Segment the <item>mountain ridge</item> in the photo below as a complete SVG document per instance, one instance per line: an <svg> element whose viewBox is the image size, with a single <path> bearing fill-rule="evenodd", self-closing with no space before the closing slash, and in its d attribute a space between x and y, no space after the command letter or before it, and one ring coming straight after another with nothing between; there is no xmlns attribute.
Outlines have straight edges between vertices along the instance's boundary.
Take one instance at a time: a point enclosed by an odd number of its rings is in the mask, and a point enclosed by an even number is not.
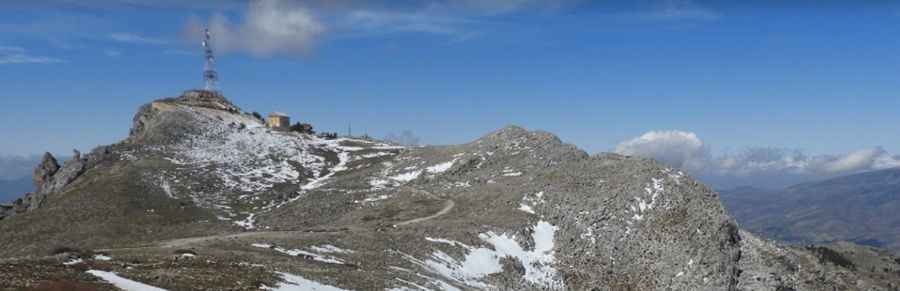
<svg viewBox="0 0 900 291"><path fill-rule="evenodd" d="M110 289L96 274L116 274L142 283L173 290L255 290L268 287L315 286L362 290L767 290L846 288L895 289L891 256L872 255L879 272L863 272L816 258L814 251L777 245L741 231L720 203L718 194L685 174L651 160L611 154L591 155L549 133L510 125L462 145L404 147L355 138L324 139L304 134L271 130L218 94L193 92L145 104L138 110L130 136L119 143L99 148L72 161L78 177L42 197L43 202L0 220L1 243L12 247L0 250L0 288L27 288L43 282L72 282L101 290ZM840 257L862 250L852 246L825 247ZM870 263L846 257L854 266ZM59 182L56 170L45 180Z"/></svg>

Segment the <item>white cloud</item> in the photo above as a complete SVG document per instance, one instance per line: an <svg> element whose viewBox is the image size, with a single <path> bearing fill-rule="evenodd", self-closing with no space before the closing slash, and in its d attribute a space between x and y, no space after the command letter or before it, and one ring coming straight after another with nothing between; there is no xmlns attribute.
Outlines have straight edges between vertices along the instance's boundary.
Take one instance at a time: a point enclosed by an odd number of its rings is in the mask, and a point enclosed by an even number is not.
<svg viewBox="0 0 900 291"><path fill-rule="evenodd" d="M748 148L736 154L713 155L711 149L694 133L682 131L651 131L639 137L621 143L615 148L616 153L651 158L672 166L683 169L716 187L730 187L746 185L765 187L782 187L797 183L872 170L900 167L900 157L891 155L882 148L870 148L839 155L808 155L798 150L761 147Z"/></svg>
<svg viewBox="0 0 900 291"><path fill-rule="evenodd" d="M630 155L652 157L665 163L679 168L688 167L696 167L695 163L703 160L708 155L708 151L701 140L694 133L681 131L651 131L631 140L620 143L616 148L616 152L625 155Z"/></svg>
<svg viewBox="0 0 900 291"><path fill-rule="evenodd" d="M459 27L470 21L460 18L455 18L435 15L424 12L395 12L362 10L358 10L347 14L342 24L350 28L371 32L389 33L396 32L416 32L433 34L456 35L465 33Z"/></svg>
<svg viewBox="0 0 900 291"><path fill-rule="evenodd" d="M115 33L111 33L109 37L113 40L125 43L138 44L163 45L168 43L168 41L159 38L155 38L143 36L131 33L119 32Z"/></svg>
<svg viewBox="0 0 900 291"><path fill-rule="evenodd" d="M835 173L850 172L869 169L879 169L896 167L900 167L900 160L890 155L883 148L870 148L856 151L830 161L823 165L823 170L830 173Z"/></svg>
<svg viewBox="0 0 900 291"><path fill-rule="evenodd" d="M65 61L60 59L43 56L38 56L30 55L23 47L5 46L0 46L0 64L43 64L60 63Z"/></svg>
<svg viewBox="0 0 900 291"><path fill-rule="evenodd" d="M248 53L259 56L304 54L309 52L326 32L340 36L379 35L398 33L417 33L450 37L454 40L465 40L480 34L475 28L479 17L488 17L531 9L538 10L554 9L576 3L582 0L433 0L405 2L399 5L393 1L372 1L350 0L341 1L325 0L293 1L287 0L250 1L240 23L232 23L231 19L222 14L215 15L207 21L191 20L187 26L185 36L189 44L198 43L203 27L209 27L214 37L213 43L219 51Z"/></svg>
<svg viewBox="0 0 900 291"><path fill-rule="evenodd" d="M211 18L208 25L213 37L213 46L218 50L224 52L246 52L259 56L267 56L277 54L300 54L307 53L326 28L309 9L297 3L279 0L259 1L250 4L243 18L243 23L233 24L223 15L216 15ZM190 41L199 42L203 25L193 22L188 24L187 30Z"/></svg>

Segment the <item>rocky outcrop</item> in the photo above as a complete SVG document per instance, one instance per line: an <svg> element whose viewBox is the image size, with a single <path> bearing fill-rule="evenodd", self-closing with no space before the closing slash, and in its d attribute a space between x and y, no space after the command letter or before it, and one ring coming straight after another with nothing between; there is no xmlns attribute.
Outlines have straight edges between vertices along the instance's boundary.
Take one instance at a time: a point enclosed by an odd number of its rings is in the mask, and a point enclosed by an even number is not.
<svg viewBox="0 0 900 291"><path fill-rule="evenodd" d="M35 186L37 190L37 192L41 192L44 185L50 181L53 176L60 168L58 163L54 156L51 153L47 152L43 155L41 162L37 167L34 172L32 179Z"/></svg>
<svg viewBox="0 0 900 291"><path fill-rule="evenodd" d="M37 193L49 194L59 192L66 186L73 182L77 178L85 171L87 163L87 159L83 158L81 154L78 150L73 150L73 157L65 162L64 164L51 178L41 185L36 185L39 190Z"/></svg>
<svg viewBox="0 0 900 291"><path fill-rule="evenodd" d="M203 134L202 128L197 125L205 120L198 118L197 111L210 112L216 112L220 116L236 115L249 119L250 115L241 113L241 109L234 105L218 92L196 90L186 92L178 97L161 99L142 106L134 116L128 139L124 142L135 144L171 144ZM259 122L254 117L254 122ZM222 120L214 120L219 123Z"/></svg>
<svg viewBox="0 0 900 291"><path fill-rule="evenodd" d="M237 113L242 111L228 100L220 92L201 90L193 90L184 92L181 96L171 99L165 100L187 106L207 108L231 112L232 113Z"/></svg>
<svg viewBox="0 0 900 291"><path fill-rule="evenodd" d="M31 193L26 193L23 197L17 200L5 210L0 209L0 217L6 217L11 216L17 213L34 210L41 207L50 195L61 192L70 184L86 171L90 164L96 164L105 156L104 153L108 153L107 147L99 147L96 151L87 157L82 157L81 153L77 150L73 150L73 157L65 162L63 166L59 166L56 158L49 152L45 153L40 164L36 167L32 178L36 191Z"/></svg>

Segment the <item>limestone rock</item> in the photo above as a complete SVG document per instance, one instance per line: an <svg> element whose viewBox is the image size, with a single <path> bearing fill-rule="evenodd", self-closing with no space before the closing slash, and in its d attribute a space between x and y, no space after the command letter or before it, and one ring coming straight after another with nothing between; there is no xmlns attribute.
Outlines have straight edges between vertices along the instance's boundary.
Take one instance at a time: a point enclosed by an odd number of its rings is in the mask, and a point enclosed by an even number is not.
<svg viewBox="0 0 900 291"><path fill-rule="evenodd" d="M87 159L82 158L81 153L75 149L72 158L64 163L62 167L59 166L55 158L49 153L45 153L44 157L40 165L36 169L33 178L37 191L26 195L23 204L28 210L33 210L39 208L47 198L48 195L59 192L81 175L86 170Z"/></svg>
<svg viewBox="0 0 900 291"><path fill-rule="evenodd" d="M240 112L240 109L228 100L219 92L202 90L193 90L185 92L180 96L173 99L170 101L180 104L195 107L201 107L226 111L234 113Z"/></svg>
<svg viewBox="0 0 900 291"><path fill-rule="evenodd" d="M41 162L35 170L33 176L33 182L37 190L37 192L41 192L44 185L49 182L52 177L60 168L58 163L54 156L50 153L46 152L43 157Z"/></svg>
<svg viewBox="0 0 900 291"><path fill-rule="evenodd" d="M161 99L141 106L135 115L127 142L134 144L170 144L203 134L202 127L197 125L204 120L198 120L196 111L213 112L218 116L236 115L248 118L250 115L241 113L240 109L229 101L222 95L216 92L197 90L186 92L178 97ZM213 122L221 122L220 119Z"/></svg>
<svg viewBox="0 0 900 291"><path fill-rule="evenodd" d="M61 191L66 186L75 180L80 175L85 171L87 160L82 158L81 153L75 149L73 152L73 157L65 162L63 166L53 175L51 180L44 184L40 189L39 193L53 193Z"/></svg>

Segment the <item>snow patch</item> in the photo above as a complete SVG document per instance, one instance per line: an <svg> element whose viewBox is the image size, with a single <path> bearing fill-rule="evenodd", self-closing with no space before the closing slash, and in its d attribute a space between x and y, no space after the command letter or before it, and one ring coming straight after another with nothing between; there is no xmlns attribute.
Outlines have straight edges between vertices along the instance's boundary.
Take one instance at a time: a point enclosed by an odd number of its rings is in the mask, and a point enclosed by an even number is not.
<svg viewBox="0 0 900 291"><path fill-rule="evenodd" d="M511 177L521 176L523 173L519 171L517 171L509 167L505 167L502 172L503 177L504 176Z"/></svg>
<svg viewBox="0 0 900 291"><path fill-rule="evenodd" d="M111 272L96 270L88 270L87 273L100 278L116 287L125 291L165 291L167 290L145 284L121 277L115 273Z"/></svg>
<svg viewBox="0 0 900 291"><path fill-rule="evenodd" d="M333 245L327 244L319 246L314 246L310 247L310 249L316 252L321 253L339 253L346 254L355 253L355 251L344 249L339 248Z"/></svg>
<svg viewBox="0 0 900 291"><path fill-rule="evenodd" d="M652 182L647 184L644 190L649 197L649 199L644 199L644 197L636 197L634 198L637 203L634 205L630 206L630 211L634 213L631 219L638 221L643 220L646 214L646 212L655 208L658 201L659 196L665 192L665 188L663 183L665 179L657 178L651 178Z"/></svg>
<svg viewBox="0 0 900 291"><path fill-rule="evenodd" d="M249 214L246 218L240 221L236 221L235 224L249 230L250 229L254 229L255 227L255 218L256 214Z"/></svg>
<svg viewBox="0 0 900 291"><path fill-rule="evenodd" d="M299 249L287 249L267 244L252 244L252 246L262 248L266 248L291 256L308 258L319 262L333 264L345 264L344 261L332 256L327 256Z"/></svg>
<svg viewBox="0 0 900 291"><path fill-rule="evenodd" d="M532 214L536 214L534 208L545 203L546 202L543 198L544 193L545 192L541 191L532 195L524 195L518 209L525 212Z"/></svg>
<svg viewBox="0 0 900 291"><path fill-rule="evenodd" d="M522 203L520 203L520 207L517 209L531 214L535 214L535 212L532 207L526 204Z"/></svg>
<svg viewBox="0 0 900 291"><path fill-rule="evenodd" d="M473 288L486 289L496 288L482 281L488 276L502 271L501 258L512 258L521 263L525 272L523 279L533 284L550 289L566 289L557 271L553 266L555 262L554 241L555 232L558 228L545 221L539 221L533 228L532 239L535 247L531 250L524 249L516 240L515 235L499 234L491 232L480 234L479 238L493 247L491 248L484 247L476 248L452 240L429 238L425 238L433 242L449 244L467 249L467 253L461 261L441 251L436 251L427 259L423 261L409 256L404 257L409 261L443 277Z"/></svg>
<svg viewBox="0 0 900 291"><path fill-rule="evenodd" d="M427 167L426 170L427 172L433 174L437 174L442 173L450 169L454 165L457 160L455 159L450 161L434 165L435 166Z"/></svg>
<svg viewBox="0 0 900 291"><path fill-rule="evenodd" d="M262 290L289 291L342 291L346 290L306 279L300 276L281 272L276 272L281 276L284 281L280 283L275 287L263 287Z"/></svg>
<svg viewBox="0 0 900 291"><path fill-rule="evenodd" d="M414 180L419 177L422 172L422 170L417 170L419 171L415 171L403 173L393 176L390 177L392 180L400 182L408 182Z"/></svg>

